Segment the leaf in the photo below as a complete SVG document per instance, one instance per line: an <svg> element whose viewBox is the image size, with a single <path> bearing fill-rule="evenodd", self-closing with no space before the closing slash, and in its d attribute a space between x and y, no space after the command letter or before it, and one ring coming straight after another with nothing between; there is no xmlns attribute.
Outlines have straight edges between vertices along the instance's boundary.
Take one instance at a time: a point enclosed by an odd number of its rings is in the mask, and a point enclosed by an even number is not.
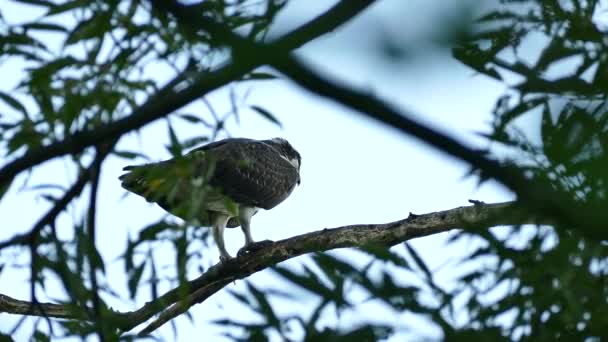
<svg viewBox="0 0 608 342"><path fill-rule="evenodd" d="M136 152L131 151L115 150L111 153L117 156L122 158L131 160L137 158L142 158L146 160L150 160L149 157L144 154Z"/></svg>
<svg viewBox="0 0 608 342"><path fill-rule="evenodd" d="M265 118L275 124L279 127L282 128L282 124L273 114L268 111L267 110L255 105L252 105L251 108L252 109Z"/></svg>
<svg viewBox="0 0 608 342"><path fill-rule="evenodd" d="M4 92L0 91L0 99L2 100L8 105L12 108L22 113L26 116L28 115L26 108L15 98L8 94Z"/></svg>
<svg viewBox="0 0 608 342"><path fill-rule="evenodd" d="M64 46L72 45L83 40L86 40L94 38L101 38L111 27L110 21L111 13L96 13L86 20L80 22L70 33L64 42Z"/></svg>
<svg viewBox="0 0 608 342"><path fill-rule="evenodd" d="M45 190L49 190L53 189L61 191L66 191L65 186L60 185L56 184L40 184L36 185L30 186L25 190L30 191Z"/></svg>
<svg viewBox="0 0 608 342"><path fill-rule="evenodd" d="M172 226L163 220L152 224L151 224L143 228L140 232L136 244L138 244L144 241L152 241L157 239L158 234L166 230L174 228Z"/></svg>
<svg viewBox="0 0 608 342"><path fill-rule="evenodd" d="M248 307L252 307L253 305L246 295L244 295L230 289L227 289L228 293L235 299L243 304Z"/></svg>
<svg viewBox="0 0 608 342"><path fill-rule="evenodd" d="M27 30L37 30L50 31L63 32L67 32L68 30L64 27L60 25L56 24L48 23L39 23L33 22L35 23L30 23L22 25L22 29L23 28Z"/></svg>
<svg viewBox="0 0 608 342"><path fill-rule="evenodd" d="M407 250L414 260L419 269L423 271L426 277L429 281L432 281L432 274L425 263L413 247L411 247L406 241L404 244Z"/></svg>
<svg viewBox="0 0 608 342"><path fill-rule="evenodd" d="M199 117L193 114L190 114L185 113L181 114L178 114L178 117L190 123L199 123L204 121Z"/></svg>
<svg viewBox="0 0 608 342"><path fill-rule="evenodd" d="M168 132L170 140L170 144L171 145L167 146L167 150L175 157L178 157L183 155L182 147L176 134L170 122L168 120Z"/></svg>
<svg viewBox="0 0 608 342"><path fill-rule="evenodd" d="M128 288L131 300L132 298L133 300L137 292L137 288L141 279L143 272L145 268L145 262L136 267L130 272L128 282Z"/></svg>
<svg viewBox="0 0 608 342"><path fill-rule="evenodd" d="M0 342L14 342L13 338L9 335L4 334L0 332Z"/></svg>
<svg viewBox="0 0 608 342"><path fill-rule="evenodd" d="M46 0L14 0L12 1L18 2L24 4L32 5L37 6L50 7L54 6L54 3L50 1Z"/></svg>
<svg viewBox="0 0 608 342"><path fill-rule="evenodd" d="M50 16L73 10L74 9L81 7L85 7L85 6L90 4L90 0L75 0L71 1L65 2L59 5L54 5L50 6L50 10L46 13L46 16Z"/></svg>
<svg viewBox="0 0 608 342"><path fill-rule="evenodd" d="M329 298L333 296L332 291L325 286L316 275L309 270L307 275L302 275L283 267L276 267L272 269L281 276L296 285L311 292L312 293L321 296L325 298Z"/></svg>
<svg viewBox="0 0 608 342"><path fill-rule="evenodd" d="M383 261L391 262L395 265L404 268L408 270L412 270L412 269L406 259L399 255L393 252L389 248L382 246L367 246L360 248L360 250L377 258Z"/></svg>
<svg viewBox="0 0 608 342"><path fill-rule="evenodd" d="M38 330L36 330L33 335L32 337L32 341L37 342L48 342L50 341L50 337L44 333Z"/></svg>
<svg viewBox="0 0 608 342"><path fill-rule="evenodd" d="M65 57L59 58L52 61L39 67L39 68L32 70L32 82L35 83L44 84L45 88L48 82L51 75L66 67L71 67L80 66L81 62L72 56L67 56Z"/></svg>
<svg viewBox="0 0 608 342"><path fill-rule="evenodd" d="M243 80L271 80L278 79L279 77L275 75L270 73L258 72L253 72L248 74L243 77Z"/></svg>
<svg viewBox="0 0 608 342"><path fill-rule="evenodd" d="M280 321L266 297L266 294L259 290L250 282L246 282L246 285L249 291L253 296L256 300L259 305L257 311L264 316L269 324L274 327L278 330L280 330Z"/></svg>

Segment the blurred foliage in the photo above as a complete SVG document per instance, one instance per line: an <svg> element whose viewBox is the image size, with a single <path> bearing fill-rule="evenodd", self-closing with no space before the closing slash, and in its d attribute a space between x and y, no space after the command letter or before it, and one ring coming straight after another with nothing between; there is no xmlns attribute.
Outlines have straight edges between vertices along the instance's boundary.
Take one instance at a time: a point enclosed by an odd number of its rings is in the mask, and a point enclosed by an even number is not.
<svg viewBox="0 0 608 342"><path fill-rule="evenodd" d="M574 228L556 222L555 227L515 227L493 231L459 232L451 237L450 244L469 239L475 247L457 266L470 266L456 275L451 284L443 284L414 248L406 244L390 250L370 247L359 250L370 260L364 266L332 254L315 254L297 269L281 266L274 269L282 288L262 287L247 281L244 291L229 291L235 300L251 310L255 323L238 314L213 322L225 328L225 336L238 341L295 340L315 341L382 340L400 333L419 333L416 327L401 325L385 318L413 314L429 327L440 332L445 340L598 340L608 338L608 264L606 243L582 237ZM21 79L11 91L0 91L0 152L4 161L12 160L31 150L129 115L157 90L162 81L150 69L163 67L180 72L206 73L230 57L216 37L178 25L170 15L153 10L148 1L90 0L51 1L43 0L13 0L26 8L34 7L44 13L31 22L12 23L0 7L0 64L17 60L25 65ZM550 184L590 210L606 208L608 167L605 90L608 85L606 35L593 24L596 1L502 0L482 14L474 27L474 33L452 50L456 58L477 72L510 86L495 106L491 132L484 134L491 143L505 147L506 161L523 169L529 177ZM54 224L57 213L42 221L35 235L17 248L1 249L0 270L19 267L30 273L32 298L52 281L60 283L68 296L64 300L76 316L93 320L95 325L73 320L36 319L31 340L45 341L52 337L99 335L99 339L112 340L119 336L108 318L112 311L102 299L111 298L126 301L105 274L106 263L93 244L95 196L91 196L87 212L76 214L71 235L60 237ZM164 218L143 228L127 243L122 259L127 277L125 286L129 299L157 299L163 290L181 283L192 274L205 271L207 232ZM191 8L251 38L262 39L286 0L236 1L202 1ZM168 117L168 151L175 156L200 143L214 140L223 129L227 116L220 115L206 102L209 114L175 113ZM99 147L69 157L84 180L70 188L55 184L40 184L28 187L51 204L70 201L84 189L88 175L101 172L100 164L87 164L93 153L99 157ZM173 127L173 118L201 126L202 135L181 140ZM370 314L355 322L351 317L369 304L380 305L386 314ZM168 246L176 252L172 265L156 259L154 251ZM252 112L280 126L280 120L261 106L251 106ZM134 151L111 149L110 156L132 159L146 156ZM274 79L273 75L257 71L244 76L243 80ZM278 310L277 302L292 303L293 312L285 313ZM231 94L235 117L239 105ZM30 253L27 263L19 256Z"/></svg>
<svg viewBox="0 0 608 342"><path fill-rule="evenodd" d="M562 191L585 210L604 210L607 204L608 156L607 150L606 63L608 56L605 33L599 31L594 21L606 10L596 1L500 1L500 5L479 17L478 31L470 40L454 50L454 57L479 72L506 84L511 88L496 103L491 133L487 135L489 140L507 148L508 160L539 182L549 182L554 188ZM598 340L607 338L608 315L608 252L605 242L584 238L572 227L557 222L554 229L526 230L518 226L505 236L486 234L479 236L484 242L483 247L475 250L467 260L471 262L486 257L494 258L496 262L488 272L474 272L462 281L463 289L475 293L466 304L471 316L469 324L481 330L491 327L501 327L503 335L520 340ZM483 301L483 294L504 285L506 292L499 300ZM476 283L480 278L490 279L482 289ZM464 238L470 234L462 233L457 238Z"/></svg>

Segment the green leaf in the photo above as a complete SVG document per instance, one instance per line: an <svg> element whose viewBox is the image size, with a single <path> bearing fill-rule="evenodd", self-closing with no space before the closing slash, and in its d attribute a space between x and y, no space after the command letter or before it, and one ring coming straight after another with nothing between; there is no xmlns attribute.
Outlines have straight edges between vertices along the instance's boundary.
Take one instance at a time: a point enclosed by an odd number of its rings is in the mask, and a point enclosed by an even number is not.
<svg viewBox="0 0 608 342"><path fill-rule="evenodd" d="M8 181L3 183L0 183L0 201L8 191L12 183L12 179Z"/></svg>
<svg viewBox="0 0 608 342"><path fill-rule="evenodd" d="M65 46L71 45L80 41L95 38L102 38L108 30L111 29L110 19L111 17L111 13L96 13L86 20L80 22L69 34L64 43Z"/></svg>
<svg viewBox="0 0 608 342"><path fill-rule="evenodd" d="M170 145L166 147L170 153L175 157L177 157L182 156L183 152L182 150L182 146L180 143L176 133L175 132L170 122L168 120L168 132L170 140Z"/></svg>
<svg viewBox="0 0 608 342"><path fill-rule="evenodd" d="M14 0L12 1L18 2L24 4L32 5L37 6L50 7L54 6L54 3L52 1L44 0Z"/></svg>
<svg viewBox="0 0 608 342"><path fill-rule="evenodd" d="M279 127L282 128L282 124L273 114L268 111L267 110L255 105L252 105L251 108L252 109L265 118L275 124Z"/></svg>
<svg viewBox="0 0 608 342"><path fill-rule="evenodd" d="M50 337L44 333L38 330L36 330L33 335L32 337L32 341L37 342L48 342L50 341Z"/></svg>
<svg viewBox="0 0 608 342"><path fill-rule="evenodd" d="M267 299L265 293L258 289L250 282L246 282L247 287L249 291L254 297L258 304L257 312L264 316L269 324L279 330L281 325L279 319L276 315L271 305Z"/></svg>
<svg viewBox="0 0 608 342"><path fill-rule="evenodd" d="M178 117L190 123L199 123L204 121L199 117L193 114L189 114L186 113L182 114L178 114Z"/></svg>
<svg viewBox="0 0 608 342"><path fill-rule="evenodd" d="M408 270L412 270L409 264L406 259L399 255L393 252L388 248L384 246L367 246L360 248L361 251L371 255L380 260L388 262L392 262L395 265Z"/></svg>
<svg viewBox="0 0 608 342"><path fill-rule="evenodd" d="M35 23L30 23L22 25L23 28L27 30L39 30L48 31L63 32L67 32L68 30L64 27L60 25L56 24L46 23L39 23L33 22Z"/></svg>
<svg viewBox="0 0 608 342"><path fill-rule="evenodd" d="M310 269L305 266L304 267L307 274L306 275L302 275L283 267L278 267L278 266L272 269L281 276L294 284L315 294L325 298L329 298L333 297L332 290L328 288L323 283L316 274L313 273Z"/></svg>
<svg viewBox="0 0 608 342"><path fill-rule="evenodd" d="M173 226L162 220L155 223L153 223L143 228L140 232L138 236L138 240L135 242L138 244L144 241L152 241L157 239L159 234L162 232L173 228Z"/></svg>
<svg viewBox="0 0 608 342"><path fill-rule="evenodd" d="M81 7L85 7L85 6L90 4L92 2L89 0L75 0L71 1L65 2L59 5L54 4L50 6L50 10L46 13L46 16L50 16L63 13Z"/></svg>
<svg viewBox="0 0 608 342"><path fill-rule="evenodd" d="M410 246L406 241L404 245L409 253L411 255L419 269L423 271L427 279L430 281L433 279L431 271L429 269L426 264L415 250L414 248Z"/></svg>
<svg viewBox="0 0 608 342"><path fill-rule="evenodd" d="M0 91L0 99L3 101L12 108L24 114L24 116L27 116L28 114L26 109L21 102L12 96L4 92Z"/></svg>
<svg viewBox="0 0 608 342"><path fill-rule="evenodd" d="M64 68L69 67L80 66L81 62L75 58L71 56L67 56L65 57L56 59L48 63L43 65L36 69L32 70L32 83L38 83L43 84L48 83L49 78L54 74L60 70Z"/></svg>
<svg viewBox="0 0 608 342"><path fill-rule="evenodd" d="M4 334L0 332L0 342L14 342L13 338L9 335Z"/></svg>
<svg viewBox="0 0 608 342"><path fill-rule="evenodd" d="M135 299L134 298L137 292L137 288L141 279L143 272L145 268L145 262L138 266L133 269L129 274L128 285L129 294L131 299Z"/></svg>
<svg viewBox="0 0 608 342"><path fill-rule="evenodd" d="M150 159L144 154L138 152L119 150L115 150L111 153L117 156L122 158L131 160L137 158L142 158L148 160Z"/></svg>
<svg viewBox="0 0 608 342"><path fill-rule="evenodd" d="M271 80L278 79L279 77L275 75L270 73L258 72L253 72L248 74L243 77L243 80Z"/></svg>

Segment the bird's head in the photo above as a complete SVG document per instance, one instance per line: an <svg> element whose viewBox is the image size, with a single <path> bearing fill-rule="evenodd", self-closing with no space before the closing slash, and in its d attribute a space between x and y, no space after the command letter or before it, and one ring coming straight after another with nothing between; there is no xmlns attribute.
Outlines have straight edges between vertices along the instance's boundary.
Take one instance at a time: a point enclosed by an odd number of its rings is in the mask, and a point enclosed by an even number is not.
<svg viewBox="0 0 608 342"><path fill-rule="evenodd" d="M266 141L265 142L273 147L288 161L299 171L301 164L301 156L286 139L277 137Z"/></svg>

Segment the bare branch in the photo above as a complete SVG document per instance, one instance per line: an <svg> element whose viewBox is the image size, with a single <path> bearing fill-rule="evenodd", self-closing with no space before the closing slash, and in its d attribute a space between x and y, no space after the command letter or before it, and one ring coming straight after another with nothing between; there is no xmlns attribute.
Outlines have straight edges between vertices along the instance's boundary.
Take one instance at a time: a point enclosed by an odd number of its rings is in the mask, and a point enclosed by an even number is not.
<svg viewBox="0 0 608 342"><path fill-rule="evenodd" d="M321 252L338 248L376 246L392 246L414 238L435 234L458 228L471 230L503 225L538 224L550 223L530 215L529 211L522 209L513 202L486 204L478 202L474 205L420 215L410 214L408 218L386 224L361 224L321 230L278 241L259 250L224 263L220 263L213 266L200 276L168 292L137 310L129 312L112 312L108 316L115 326L125 332L131 330L159 313L158 318L141 331L140 335L148 334L173 318L185 312L192 306L205 300L233 281L243 278L281 262L310 252ZM23 310L23 302L4 296L0 302L0 312L19 314L35 314ZM49 304L41 304L51 306L45 307L45 314L50 317L89 320L72 316L68 306Z"/></svg>
<svg viewBox="0 0 608 342"><path fill-rule="evenodd" d="M18 300L3 294L0 294L0 312L2 312L21 315L66 319L84 319L84 317L74 316L74 310L70 310L67 305L47 303L37 303L36 305L29 301Z"/></svg>

